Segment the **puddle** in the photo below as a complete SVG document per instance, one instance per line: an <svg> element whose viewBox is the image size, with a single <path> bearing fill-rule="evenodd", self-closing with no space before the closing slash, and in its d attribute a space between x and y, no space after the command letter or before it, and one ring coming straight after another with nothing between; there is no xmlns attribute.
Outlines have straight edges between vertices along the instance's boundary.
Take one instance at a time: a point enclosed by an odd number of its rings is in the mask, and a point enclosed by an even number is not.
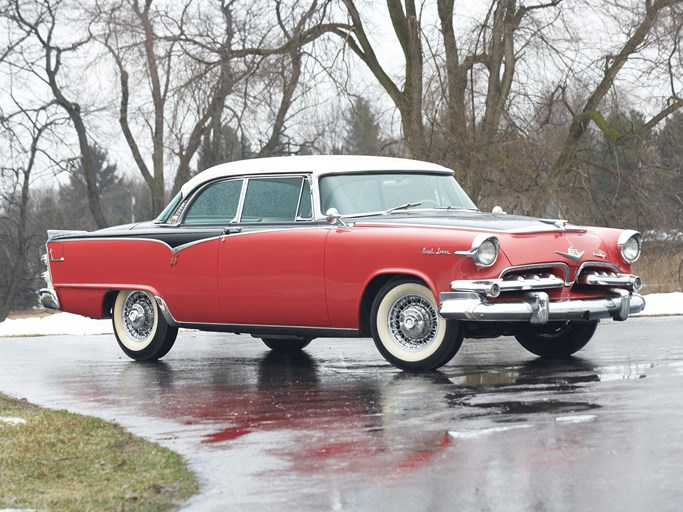
<svg viewBox="0 0 683 512"><path fill-rule="evenodd" d="M473 403L465 401L462 405L483 409L490 409L501 414L521 415L530 414L554 414L573 413L591 410L599 408L599 405L586 402L574 402L545 399L536 401L514 401Z"/></svg>
<svg viewBox="0 0 683 512"><path fill-rule="evenodd" d="M515 425L508 425L478 429L460 430L449 430L448 435L453 438L460 439L471 439L478 438L509 431L529 428L533 425L525 424L517 424Z"/></svg>
<svg viewBox="0 0 683 512"><path fill-rule="evenodd" d="M510 386L542 386L548 388L566 386L574 386L586 383L600 382L600 378L592 364L583 360L574 360L560 364L556 362L534 361L522 366L499 368L494 368L449 378L450 382L460 387L494 387L498 388Z"/></svg>
<svg viewBox="0 0 683 512"><path fill-rule="evenodd" d="M597 419L597 415L573 415L571 416L564 416L555 418L555 421L559 423L581 423L593 421Z"/></svg>
<svg viewBox="0 0 683 512"><path fill-rule="evenodd" d="M637 364L625 363L627 364L602 367L596 369L600 381L605 382L617 380L635 380L648 378L646 372L656 367L655 363L645 364Z"/></svg>

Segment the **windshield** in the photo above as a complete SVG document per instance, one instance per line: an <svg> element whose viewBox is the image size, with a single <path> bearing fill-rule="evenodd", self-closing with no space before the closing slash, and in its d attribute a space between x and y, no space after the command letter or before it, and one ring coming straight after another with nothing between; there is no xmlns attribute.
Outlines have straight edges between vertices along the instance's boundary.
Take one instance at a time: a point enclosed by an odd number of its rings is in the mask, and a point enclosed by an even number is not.
<svg viewBox="0 0 683 512"><path fill-rule="evenodd" d="M154 223L163 223L167 222L168 218L182 200L182 194L180 191L170 202L157 218L155 219Z"/></svg>
<svg viewBox="0 0 683 512"><path fill-rule="evenodd" d="M322 177L319 182L321 206L323 215L329 208L336 208L341 215L358 215L366 213L388 212L389 210L402 211L411 208L476 209L474 204L452 176L444 174L410 173L366 173L360 174L332 175Z"/></svg>

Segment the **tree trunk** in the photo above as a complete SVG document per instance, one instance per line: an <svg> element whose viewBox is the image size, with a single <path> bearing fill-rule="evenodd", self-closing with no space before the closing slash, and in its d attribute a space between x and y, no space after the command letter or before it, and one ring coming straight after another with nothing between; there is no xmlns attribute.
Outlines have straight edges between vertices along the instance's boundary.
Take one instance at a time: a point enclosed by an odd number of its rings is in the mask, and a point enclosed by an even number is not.
<svg viewBox="0 0 683 512"><path fill-rule="evenodd" d="M44 47L46 52L45 61L45 68L49 84L56 101L66 112L74 125L78 140L87 191L89 209L98 228L102 229L108 226L101 204L97 183L97 171L88 138L87 129L82 117L80 105L67 99L57 81L57 76L61 63L61 50L48 46Z"/></svg>

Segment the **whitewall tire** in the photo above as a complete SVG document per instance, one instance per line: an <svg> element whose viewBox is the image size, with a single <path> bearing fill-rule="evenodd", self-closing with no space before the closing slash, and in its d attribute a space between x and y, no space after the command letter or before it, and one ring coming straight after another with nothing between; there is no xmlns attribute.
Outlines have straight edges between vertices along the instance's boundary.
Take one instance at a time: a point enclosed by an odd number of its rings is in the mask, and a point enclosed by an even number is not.
<svg viewBox="0 0 683 512"><path fill-rule="evenodd" d="M420 282L408 279L396 279L387 283L380 291L374 301L371 313L371 329L373 338L380 353L393 365L406 370L421 371L434 370L450 361L462 344L462 337L458 331L458 321L448 321L439 315L437 303L430 289Z"/></svg>
<svg viewBox="0 0 683 512"><path fill-rule="evenodd" d="M161 313L155 300L152 295L147 292L139 290L123 290L118 293L113 310L113 320L114 334L121 349L131 358L137 360L153 360L158 359L166 355L173 345L177 336L178 328L169 326Z"/></svg>

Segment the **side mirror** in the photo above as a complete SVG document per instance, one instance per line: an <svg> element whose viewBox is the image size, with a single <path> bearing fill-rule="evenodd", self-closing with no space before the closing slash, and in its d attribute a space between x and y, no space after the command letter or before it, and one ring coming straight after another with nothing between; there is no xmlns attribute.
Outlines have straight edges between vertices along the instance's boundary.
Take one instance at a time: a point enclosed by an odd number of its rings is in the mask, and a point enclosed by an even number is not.
<svg viewBox="0 0 683 512"><path fill-rule="evenodd" d="M506 213L503 209L503 208L499 206L495 206L492 211L493 214L496 215L505 215Z"/></svg>
<svg viewBox="0 0 683 512"><path fill-rule="evenodd" d="M329 208L326 212L326 219L329 225L336 225L340 220L341 219L341 215L336 208Z"/></svg>
<svg viewBox="0 0 683 512"><path fill-rule="evenodd" d="M339 225L342 227L349 227L343 220L341 215L336 208L331 207L327 210L325 214L327 223L330 225Z"/></svg>

